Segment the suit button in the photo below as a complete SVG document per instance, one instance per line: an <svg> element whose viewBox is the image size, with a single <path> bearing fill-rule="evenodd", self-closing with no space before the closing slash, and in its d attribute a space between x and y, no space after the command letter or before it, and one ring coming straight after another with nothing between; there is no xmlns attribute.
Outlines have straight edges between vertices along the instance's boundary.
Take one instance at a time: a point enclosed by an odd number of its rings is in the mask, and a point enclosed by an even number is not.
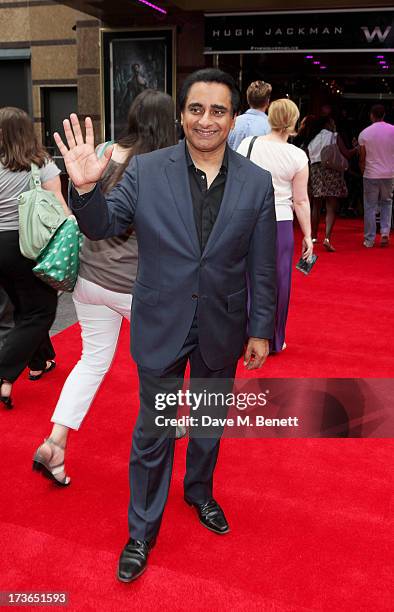
<svg viewBox="0 0 394 612"><path fill-rule="evenodd" d="M198 295L196 294L192 294L192 299L198 299Z"/></svg>

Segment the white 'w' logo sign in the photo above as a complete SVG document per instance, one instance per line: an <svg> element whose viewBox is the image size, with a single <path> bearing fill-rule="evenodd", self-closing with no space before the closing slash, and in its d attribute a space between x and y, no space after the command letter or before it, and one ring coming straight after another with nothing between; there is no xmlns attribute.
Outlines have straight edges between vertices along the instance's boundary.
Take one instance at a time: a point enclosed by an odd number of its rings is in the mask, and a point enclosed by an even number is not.
<svg viewBox="0 0 394 612"><path fill-rule="evenodd" d="M376 36L380 42L383 43L386 39L390 32L392 28L392 26L387 26L384 32L382 32L381 28L378 26L376 26L371 33L368 27L361 27L365 35L367 42L369 43L374 41L374 40Z"/></svg>

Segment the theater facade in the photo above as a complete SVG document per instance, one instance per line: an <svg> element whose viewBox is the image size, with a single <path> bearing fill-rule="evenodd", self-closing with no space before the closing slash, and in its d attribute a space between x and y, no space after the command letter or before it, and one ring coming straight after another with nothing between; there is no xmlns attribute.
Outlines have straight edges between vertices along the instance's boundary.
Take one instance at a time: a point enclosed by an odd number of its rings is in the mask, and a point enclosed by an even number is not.
<svg viewBox="0 0 394 612"><path fill-rule="evenodd" d="M121 131L129 104L141 88L148 86L164 90L175 97L178 87L188 73L204 66L216 66L233 73L243 93L251 80L260 79L272 82L274 97L289 96L299 104L302 113L317 112L323 104L338 105L345 110L352 107L362 114L375 101L383 101L389 114L393 112L394 92L394 12L391 0L378 0L378 4L361 0L356 4L338 0L305 0L296 4L287 0L118 0L71 0L64 2L38 0L7 2L0 0L0 80L11 84L0 93L0 105L10 104L24 107L31 113L46 145L53 147L52 134L59 127L62 116L74 110L92 116L100 138L115 138Z"/></svg>

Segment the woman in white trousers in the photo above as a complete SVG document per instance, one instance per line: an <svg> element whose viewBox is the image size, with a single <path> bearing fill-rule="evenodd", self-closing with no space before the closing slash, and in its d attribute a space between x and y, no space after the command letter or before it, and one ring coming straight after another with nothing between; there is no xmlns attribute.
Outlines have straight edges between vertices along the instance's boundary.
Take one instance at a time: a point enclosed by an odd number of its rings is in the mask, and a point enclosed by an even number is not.
<svg viewBox="0 0 394 612"><path fill-rule="evenodd" d="M123 236L93 242L85 238L80 257L80 270L73 298L81 329L82 343L82 356L66 380L51 420L54 424L50 435L37 450L33 459L33 468L60 486L70 485L70 477L66 475L64 463L67 438L70 429L78 430L113 359L123 318L130 320L132 286L137 274L138 252L135 234L131 229ZM175 122L175 108L171 97L159 91L146 90L135 98L129 112L127 134L113 146L112 155L102 181L103 191L109 191L118 183L132 156L173 145L176 141ZM97 148L97 155L109 154L111 143L106 143ZM72 131L70 125L66 120L64 129Z"/></svg>
<svg viewBox="0 0 394 612"><path fill-rule="evenodd" d="M110 368L116 349L121 326L124 317L130 322L132 295L111 291L79 276L73 295L73 299L78 319L80 324L83 349L81 358L69 375L64 385L51 420L54 423L73 429L78 430L84 418L105 375Z"/></svg>

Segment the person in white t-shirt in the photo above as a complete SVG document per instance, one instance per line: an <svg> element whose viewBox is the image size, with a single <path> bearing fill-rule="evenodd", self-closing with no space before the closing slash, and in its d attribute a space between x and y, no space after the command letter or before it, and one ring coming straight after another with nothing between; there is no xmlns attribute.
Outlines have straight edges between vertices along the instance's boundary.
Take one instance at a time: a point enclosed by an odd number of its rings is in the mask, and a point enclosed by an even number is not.
<svg viewBox="0 0 394 612"><path fill-rule="evenodd" d="M348 193L343 171L328 167L322 163L321 156L323 149L330 145L336 144L343 157L349 159L356 153L356 149L347 149L342 139L336 130L335 122L331 116L323 115L317 119L310 133L307 148L310 164L310 188L312 204L312 241L317 243L321 209L324 203L326 209L325 224L325 237L323 241L323 247L329 252L336 252L332 244L331 238L338 208L338 200L347 197Z"/></svg>
<svg viewBox="0 0 394 612"><path fill-rule="evenodd" d="M380 211L380 232L381 236L380 247L388 246L392 213L392 202L394 183L394 126L384 121L385 110L383 105L378 104L372 107L370 117L372 124L361 132L358 139L360 147L360 167L363 174L364 204L364 246L370 248L374 246L376 235L376 213L379 206Z"/></svg>
<svg viewBox="0 0 394 612"><path fill-rule="evenodd" d="M307 259L313 254L313 245L311 237L310 205L308 195L308 158L305 152L293 145L287 142L290 135L295 135L295 126L299 117L299 109L292 101L285 98L275 101L270 105L268 117L271 127L271 133L256 139L249 155L251 161L270 172L272 177L275 195L275 207L277 223L277 305L274 337L270 346L270 352L278 352L286 348L285 333L290 296L294 244L293 223L294 211L296 215L303 234L302 249L302 258ZM242 141L237 151L247 157L252 138L247 138Z"/></svg>

